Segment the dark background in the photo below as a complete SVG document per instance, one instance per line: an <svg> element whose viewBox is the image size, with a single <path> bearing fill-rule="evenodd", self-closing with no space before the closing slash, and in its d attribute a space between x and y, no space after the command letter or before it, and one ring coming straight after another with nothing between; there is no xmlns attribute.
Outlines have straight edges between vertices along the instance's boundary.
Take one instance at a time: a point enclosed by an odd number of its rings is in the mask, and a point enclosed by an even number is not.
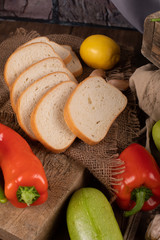
<svg viewBox="0 0 160 240"><path fill-rule="evenodd" d="M92 25L114 27L133 28L121 14L113 4L110 0L49 0L0 0L0 20L8 19L11 20L22 20L26 21L26 20L47 22L52 23L64 24L69 25Z"/></svg>

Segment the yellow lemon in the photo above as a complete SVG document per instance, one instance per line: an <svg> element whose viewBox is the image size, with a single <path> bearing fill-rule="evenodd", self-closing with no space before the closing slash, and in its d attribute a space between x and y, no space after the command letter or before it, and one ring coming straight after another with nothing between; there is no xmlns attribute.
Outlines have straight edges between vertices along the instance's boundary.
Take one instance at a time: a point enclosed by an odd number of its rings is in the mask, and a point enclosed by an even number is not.
<svg viewBox="0 0 160 240"><path fill-rule="evenodd" d="M120 48L118 44L115 41L108 37L104 35L96 34L97 35L92 35L86 38L82 43L80 47L80 55L82 59L89 67L96 68L104 69L105 70L113 68L119 61L120 59Z"/></svg>

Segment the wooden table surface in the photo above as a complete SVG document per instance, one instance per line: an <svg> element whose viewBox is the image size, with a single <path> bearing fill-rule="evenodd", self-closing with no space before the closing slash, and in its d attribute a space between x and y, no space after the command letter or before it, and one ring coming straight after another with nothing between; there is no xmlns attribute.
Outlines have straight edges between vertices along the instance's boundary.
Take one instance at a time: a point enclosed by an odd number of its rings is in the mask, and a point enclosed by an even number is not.
<svg viewBox="0 0 160 240"><path fill-rule="evenodd" d="M104 34L110 37L115 40L118 44L125 46L127 46L127 48L132 48L134 51L136 60L134 64L138 67L144 64L145 60L143 56L141 54L142 34L134 30L123 29L115 28L97 27L91 26L68 26L35 22L29 22L19 21L21 22L13 21L0 21L0 44L3 40L7 39L10 34L11 33L16 31L16 29L21 27L24 28L29 31L33 30L37 31L40 35L57 34L70 34L84 38L92 34ZM54 237L55 240L61 239L61 240L65 239L69 239L67 235L66 225L62 223L62 226L56 228L61 230L57 232L57 236ZM136 240L140 239L143 240L144 238L143 236L139 236Z"/></svg>
<svg viewBox="0 0 160 240"><path fill-rule="evenodd" d="M7 38L11 32L13 32L18 28L22 27L28 30L28 31L35 30L42 35L53 34L70 34L84 38L92 34L105 34L110 37L111 37L117 41L121 45L122 43L122 45L126 44L128 47L132 47L136 49L137 51L141 49L142 34L134 30L129 30L114 28L101 27L87 26L68 26L52 24L43 23L31 22L4 21L0 21L0 42Z"/></svg>

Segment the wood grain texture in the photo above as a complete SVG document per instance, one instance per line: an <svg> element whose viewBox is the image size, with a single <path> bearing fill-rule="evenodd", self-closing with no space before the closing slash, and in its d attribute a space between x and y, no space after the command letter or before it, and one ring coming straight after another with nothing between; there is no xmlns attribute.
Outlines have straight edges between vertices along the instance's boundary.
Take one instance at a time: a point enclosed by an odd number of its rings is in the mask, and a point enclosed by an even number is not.
<svg viewBox="0 0 160 240"><path fill-rule="evenodd" d="M84 168L78 165L71 160L62 154L58 155L50 153L46 154L44 150L42 151L38 151L36 154L43 163L49 185L48 195L48 200L43 204L39 206L33 207L28 207L24 209L20 209L13 206L8 202L5 205L1 204L0 207L0 238L7 240L16 240L20 239L25 240L44 240L48 239L51 234L55 231L54 226L56 226L56 222L65 203L73 192L80 187L84 185Z"/></svg>
<svg viewBox="0 0 160 240"><path fill-rule="evenodd" d="M157 12L148 16L145 20L144 25L144 32L143 36L142 47L141 51L144 56L152 63L159 68L160 66L160 45L159 41L160 37L160 22L154 22L150 20L156 18L160 17L160 11L158 12Z"/></svg>

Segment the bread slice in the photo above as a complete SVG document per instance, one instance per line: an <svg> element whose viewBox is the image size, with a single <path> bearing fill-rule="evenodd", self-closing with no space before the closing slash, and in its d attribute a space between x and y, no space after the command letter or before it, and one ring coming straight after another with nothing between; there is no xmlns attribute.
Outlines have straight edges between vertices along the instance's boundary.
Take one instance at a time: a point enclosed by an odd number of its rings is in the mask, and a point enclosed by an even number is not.
<svg viewBox="0 0 160 240"><path fill-rule="evenodd" d="M4 70L4 77L5 81L9 87L10 87L18 76L27 68L33 64L45 58L52 57L59 57L50 45L46 43L34 43L29 45L28 45L21 48L13 52L8 59L5 65Z"/></svg>
<svg viewBox="0 0 160 240"><path fill-rule="evenodd" d="M17 105L17 112L16 110L17 115L17 119L21 127L32 139L36 139L36 138L31 128L30 121L31 114L35 106L45 93L58 84L64 81L70 81L70 80L69 76L65 73L60 72L56 72L47 75L36 81L23 91L18 100Z"/></svg>
<svg viewBox="0 0 160 240"><path fill-rule="evenodd" d="M65 45L62 45L64 48L70 51L72 51L72 46L64 44Z"/></svg>
<svg viewBox="0 0 160 240"><path fill-rule="evenodd" d="M63 109L66 101L75 87L78 85L72 81L67 81L59 84L53 88L43 96L36 106L32 113L31 118L31 126L34 133L38 140L47 148L54 152L59 153L65 151L72 143L75 139L76 137L70 130L64 120L63 115Z"/></svg>
<svg viewBox="0 0 160 240"><path fill-rule="evenodd" d="M20 75L15 81L12 86L10 90L10 98L12 107L14 111L16 111L16 107L17 101L21 93L31 84L35 81L44 76L50 73L61 71L66 73L69 75L70 79L76 82L78 82L77 81L73 75L66 67L62 60L58 58L53 58L47 58L36 63L32 65L23 72Z"/></svg>
<svg viewBox="0 0 160 240"><path fill-rule="evenodd" d="M89 77L82 81L72 93L67 102L64 109L64 118L68 126L75 135L88 144L93 145L99 143L106 135L110 127L119 114L123 111L126 106L127 102L127 98L122 94L120 90L109 84L101 77Z"/></svg>
<svg viewBox="0 0 160 240"><path fill-rule="evenodd" d="M60 57L61 57L65 64L69 63L70 62L72 58L71 54L69 50L65 48L61 45L53 41L50 41L47 37L41 36L43 37L38 37L31 40L24 44L23 45L23 46L38 42L44 42L49 44Z"/></svg>
<svg viewBox="0 0 160 240"><path fill-rule="evenodd" d="M71 46L69 45L63 45L63 47L69 50L72 56L72 60L67 64L66 63L66 67L70 70L68 71L71 71L75 77L79 77L83 72L83 68L81 63L75 52L73 51Z"/></svg>
<svg viewBox="0 0 160 240"><path fill-rule="evenodd" d="M71 51L72 59L67 65L66 63L66 66L70 72L72 72L75 77L79 77L83 72L83 68L81 63L79 59L74 51Z"/></svg>

